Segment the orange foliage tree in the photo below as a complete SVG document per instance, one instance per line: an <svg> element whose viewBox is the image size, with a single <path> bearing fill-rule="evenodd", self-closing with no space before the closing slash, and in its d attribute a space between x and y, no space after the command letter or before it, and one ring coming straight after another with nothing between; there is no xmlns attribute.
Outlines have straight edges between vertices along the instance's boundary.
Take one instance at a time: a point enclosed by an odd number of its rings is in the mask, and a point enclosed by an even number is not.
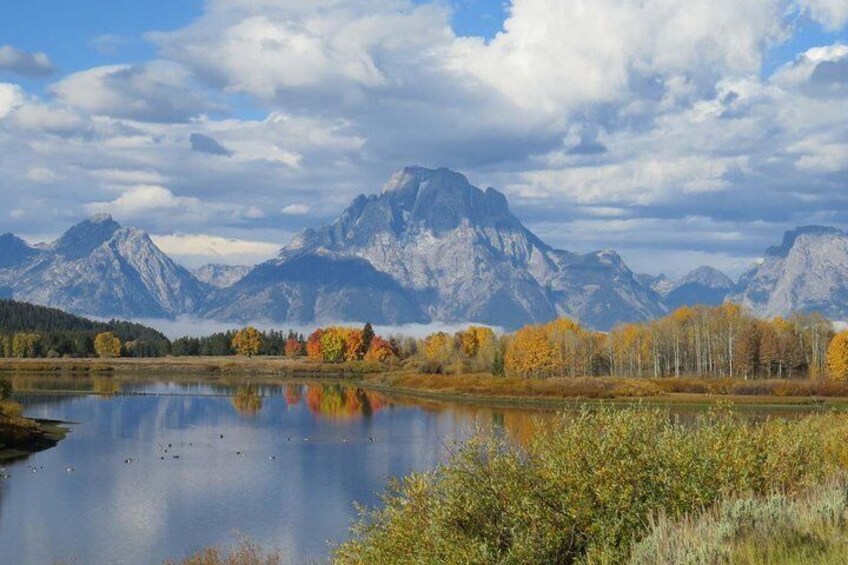
<svg viewBox="0 0 848 565"><path fill-rule="evenodd" d="M303 353L303 345L299 339L293 336L291 336L286 340L284 348L284 352L287 358L295 358L299 356Z"/></svg>
<svg viewBox="0 0 848 565"><path fill-rule="evenodd" d="M321 342L324 330L319 328L313 332L309 336L306 343L306 353L310 361L319 361L323 360L323 352Z"/></svg>
<svg viewBox="0 0 848 565"><path fill-rule="evenodd" d="M388 362L393 361L397 359L397 354L390 342L379 336L376 335L372 338L370 347L365 356L365 361Z"/></svg>

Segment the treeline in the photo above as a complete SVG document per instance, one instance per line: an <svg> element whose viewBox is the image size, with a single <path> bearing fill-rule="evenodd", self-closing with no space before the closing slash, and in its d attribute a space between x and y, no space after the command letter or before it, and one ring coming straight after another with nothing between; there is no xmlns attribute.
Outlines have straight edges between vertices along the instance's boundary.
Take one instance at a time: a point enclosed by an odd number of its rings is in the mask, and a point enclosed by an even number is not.
<svg viewBox="0 0 848 565"><path fill-rule="evenodd" d="M235 342L237 336L242 330L223 331L202 337L184 337L174 340L171 344L171 354L175 356L230 356L240 354L248 354L239 352ZM291 330L287 332L277 331L260 331L248 328L257 332L259 344L255 351L251 351L249 355L272 356L286 356L295 357L305 353L305 345L306 341L303 335ZM293 342L297 344L296 353L287 352L287 344Z"/></svg>
<svg viewBox="0 0 848 565"><path fill-rule="evenodd" d="M0 356L7 357L27 358L90 357L98 354L95 342L99 334L109 333L121 342L120 355L134 357L158 357L170 354L170 341L161 333L151 328L138 324L115 320L107 322L97 322L62 312L61 310L8 300L0 300Z"/></svg>
<svg viewBox="0 0 848 565"><path fill-rule="evenodd" d="M498 339L488 333L479 334L477 350L468 346L478 329L473 328L453 335L435 333L418 342L417 358L421 372L465 373L477 370L512 376L543 377L613 376L620 377L710 376L748 379L767 378L821 377L829 373L837 378L848 378L848 335L836 338L831 322L817 314L762 320L751 315L738 305L727 303L717 307L684 307L663 318L649 322L620 325L608 333L593 332L564 317L545 324L527 326Z"/></svg>

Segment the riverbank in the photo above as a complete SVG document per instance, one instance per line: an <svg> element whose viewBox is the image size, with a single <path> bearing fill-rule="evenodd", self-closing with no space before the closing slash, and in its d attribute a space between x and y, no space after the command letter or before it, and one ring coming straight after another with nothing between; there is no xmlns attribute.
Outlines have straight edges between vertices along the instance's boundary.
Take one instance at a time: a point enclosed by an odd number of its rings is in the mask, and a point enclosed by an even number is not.
<svg viewBox="0 0 848 565"><path fill-rule="evenodd" d="M66 436L69 430L59 421L31 419L23 416L21 405L8 401L0 401L0 463L7 463L53 447Z"/></svg>
<svg viewBox="0 0 848 565"><path fill-rule="evenodd" d="M498 377L486 374L472 375L427 375L404 373L387 373L366 376L361 380L367 386L385 393L456 402L484 403L508 407L517 406L533 406L555 408L572 406L576 403L595 402L632 404L635 399L649 405L686 405L694 407L728 403L744 408L769 406L809 410L816 407L833 407L848 408L848 388L845 384L821 381L768 380L750 381L731 379L691 378L639 379L607 377L532 379Z"/></svg>
<svg viewBox="0 0 848 565"><path fill-rule="evenodd" d="M419 398L427 400L483 404L507 407L525 406L556 409L584 402L631 403L636 400L653 405L686 405L694 407L728 403L740 406L769 406L806 409L817 407L848 407L848 383L821 380L795 379L750 380L707 377L630 378L610 377L572 377L540 379L495 376L490 374L444 375L423 374L396 366L362 362L332 364L280 357L166 357L162 358L76 359L0 359L0 374L15 379L18 390L26 390L31 377L71 377L79 385L68 391L51 390L51 392L88 392L113 394L120 391L113 387L103 387L103 380L152 377L209 382L222 382L229 385L282 383L291 379L307 381L336 382L359 386L386 394ZM91 386L84 386L87 378L92 380Z"/></svg>
<svg viewBox="0 0 848 565"><path fill-rule="evenodd" d="M0 358L0 374L47 373L82 375L94 374L99 375L117 374L145 375L149 374L164 375L197 375L295 376L308 375L341 377L380 373L390 370L388 366L363 361L335 364L310 362L304 359L291 359L284 357L244 357L229 356L225 357L179 357L98 359L90 358L30 359Z"/></svg>

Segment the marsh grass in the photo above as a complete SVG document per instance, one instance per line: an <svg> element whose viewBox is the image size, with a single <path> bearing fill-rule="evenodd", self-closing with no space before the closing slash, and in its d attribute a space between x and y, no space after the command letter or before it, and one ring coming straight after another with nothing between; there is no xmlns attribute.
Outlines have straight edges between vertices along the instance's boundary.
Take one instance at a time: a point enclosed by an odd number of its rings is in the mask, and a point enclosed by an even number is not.
<svg viewBox="0 0 848 565"><path fill-rule="evenodd" d="M394 483L383 496L383 506L374 510L361 509L361 518L353 527L351 540L335 548L334 561L345 564L380 563L619 563L627 561L632 546L651 531L651 517L663 515L674 521L741 492L761 497L773 492L795 493L825 480L848 464L848 416L839 414L813 415L792 422L775 419L752 423L726 412L713 412L685 425L661 410L601 408L563 415L553 423L540 426L525 450L485 434L456 449L449 462L430 473L412 475Z"/></svg>
<svg viewBox="0 0 848 565"><path fill-rule="evenodd" d="M749 497L729 499L701 513L674 520L664 517L657 519L650 534L634 547L629 563L635 565L673 564L686 565L758 565L763 563L796 564L843 564L848 562L848 483L843 476L794 497L776 493L766 497Z"/></svg>
<svg viewBox="0 0 848 565"><path fill-rule="evenodd" d="M238 542L232 547L227 548L218 546L209 547L200 550L194 554L180 561L168 561L163 565L278 565L283 561L280 552L264 553L257 544L246 538L239 538Z"/></svg>

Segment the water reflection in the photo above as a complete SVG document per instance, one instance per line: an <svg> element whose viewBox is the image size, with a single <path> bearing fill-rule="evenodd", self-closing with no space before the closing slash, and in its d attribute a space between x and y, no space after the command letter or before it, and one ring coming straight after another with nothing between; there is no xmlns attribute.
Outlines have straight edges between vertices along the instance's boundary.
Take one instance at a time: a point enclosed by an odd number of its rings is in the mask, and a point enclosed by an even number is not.
<svg viewBox="0 0 848 565"><path fill-rule="evenodd" d="M263 405L262 398L254 386L249 385L239 387L232 399L233 405L239 413L249 416L255 416L261 410Z"/></svg>
<svg viewBox="0 0 848 565"><path fill-rule="evenodd" d="M445 459L452 440L462 440L480 426L516 428L509 435L523 436L530 417L517 412L431 403L411 403L354 387L287 382L213 383L103 377L77 377L63 380L51 376L32 379L20 398L30 416L76 422L69 436L56 447L9 467L11 478L0 484L0 561L26 565L75 560L80 563L152 563L185 555L202 546L231 542L235 529L255 539L261 546L280 548L290 564L323 560L328 552L327 540L343 540L355 513L353 501L375 504L389 477L430 469ZM49 392L35 393L36 383Z"/></svg>

